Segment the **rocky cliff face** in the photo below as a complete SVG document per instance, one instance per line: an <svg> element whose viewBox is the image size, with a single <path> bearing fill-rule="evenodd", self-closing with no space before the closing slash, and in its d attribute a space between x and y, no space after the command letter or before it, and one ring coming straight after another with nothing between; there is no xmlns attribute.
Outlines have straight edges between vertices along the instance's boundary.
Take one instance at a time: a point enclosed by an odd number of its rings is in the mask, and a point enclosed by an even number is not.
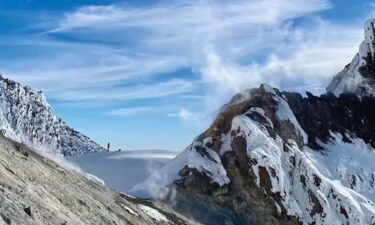
<svg viewBox="0 0 375 225"><path fill-rule="evenodd" d="M355 56L351 63L346 66L343 71L336 75L329 86L327 88L327 92L330 92L337 96L343 93L351 93L355 94L359 96L366 96L375 97L375 20L370 20L366 22L364 29L365 40L361 44L359 49L359 53L355 55Z"/></svg>
<svg viewBox="0 0 375 225"><path fill-rule="evenodd" d="M281 92L266 85L246 91L233 97L230 103L223 107L211 127L195 139L189 147L159 173L150 177L143 183L133 188L133 192L139 195L155 195L172 190L178 194L173 196L183 202L186 206L176 205L176 209L189 214L186 204L196 205L200 202L204 213L195 212L195 216L206 224L213 220L217 224L246 224L273 225L277 224L330 225L364 225L375 224L375 164L371 161L375 156L375 101L373 79L375 79L374 48L374 21L368 21L365 27L366 38L353 62L335 77L328 89L329 93L318 97L307 93L307 98L295 93ZM217 219L217 212L225 212L228 216Z"/></svg>
<svg viewBox="0 0 375 225"><path fill-rule="evenodd" d="M68 126L59 118L58 118L42 93L34 91L28 87L25 87L13 81L0 76L0 130L3 135L12 139L29 145L39 149L45 149L52 150L67 156L93 152L105 151L102 147L85 136L74 130Z"/></svg>

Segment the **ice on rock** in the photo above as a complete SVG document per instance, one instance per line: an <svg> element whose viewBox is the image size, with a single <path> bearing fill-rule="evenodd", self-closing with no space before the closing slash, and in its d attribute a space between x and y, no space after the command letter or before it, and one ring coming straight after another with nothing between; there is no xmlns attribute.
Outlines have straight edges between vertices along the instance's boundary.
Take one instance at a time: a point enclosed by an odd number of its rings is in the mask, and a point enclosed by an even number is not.
<svg viewBox="0 0 375 225"><path fill-rule="evenodd" d="M373 154L367 147L362 150L364 154L358 154L358 151L365 146L360 140L353 140L352 144L342 142L338 136L334 142L324 145L330 155L326 156L319 152L307 149L301 150L293 140L284 143L278 135L274 138L258 123L245 116L238 116L233 119L232 130L238 131L237 135L246 138L248 158L256 162L251 167L257 178L257 183L261 188L260 177L260 168L265 168L271 180L270 195L279 193L281 198L281 205L277 205L278 208L282 207L287 210L288 215L299 217L302 224L333 225L350 224L355 225L373 224L375 220L375 204L369 199L364 198L361 193L371 196L374 192L369 183L372 171L371 164L367 162L360 166L361 162L368 161L365 157ZM353 174L362 174L364 169L368 175L364 178L362 189L358 188L358 192L351 189L346 180ZM338 165L347 169L340 173L335 170ZM330 168L325 170L321 173L322 168ZM319 204L319 211L315 206ZM349 160L351 157L351 162L341 160ZM362 183L359 178L357 183Z"/></svg>
<svg viewBox="0 0 375 225"><path fill-rule="evenodd" d="M364 28L364 41L360 44L359 51L355 56L350 64L345 67L344 70L337 74L333 79L330 84L327 88L327 92L329 92L337 96L346 93L350 93L358 95L360 97L364 96L368 96L375 97L375 88L372 84L375 78L375 20L371 19L366 22Z"/></svg>
<svg viewBox="0 0 375 225"><path fill-rule="evenodd" d="M52 108L48 103L42 92L33 91L30 87L24 87L18 83L0 76L0 132L7 137L30 146L36 149L43 151L55 152L60 153L66 156L76 155L86 153L104 151L102 147L85 136L74 130L65 124L55 113Z"/></svg>

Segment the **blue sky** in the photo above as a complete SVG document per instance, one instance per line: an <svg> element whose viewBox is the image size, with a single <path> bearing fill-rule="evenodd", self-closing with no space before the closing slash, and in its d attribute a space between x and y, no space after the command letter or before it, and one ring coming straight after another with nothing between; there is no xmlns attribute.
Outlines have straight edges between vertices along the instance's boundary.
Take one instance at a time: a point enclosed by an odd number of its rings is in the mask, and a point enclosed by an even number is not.
<svg viewBox="0 0 375 225"><path fill-rule="evenodd" d="M0 74L44 92L56 112L73 127L102 144L109 142L117 149L165 149L181 151L201 132L210 124L220 106L229 100L232 95L246 88L255 87L264 82L285 90L301 92L307 90L320 95L333 75L341 70L353 57L362 39L362 25L365 20L374 16L374 1L342 0L331 1L325 0L197 0L181 1L135 0L131 1L117 0L0 0Z"/></svg>

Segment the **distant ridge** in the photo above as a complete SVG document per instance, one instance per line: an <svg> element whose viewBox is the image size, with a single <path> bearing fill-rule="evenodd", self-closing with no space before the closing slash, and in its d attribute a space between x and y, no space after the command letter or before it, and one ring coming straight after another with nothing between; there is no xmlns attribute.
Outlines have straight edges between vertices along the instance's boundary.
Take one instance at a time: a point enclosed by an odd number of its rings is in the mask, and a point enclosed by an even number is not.
<svg viewBox="0 0 375 225"><path fill-rule="evenodd" d="M28 145L42 151L48 151L60 153L65 156L69 156L95 152L105 151L105 149L86 136L76 131L70 127L61 119L56 115L52 108L47 102L45 97L41 91L33 91L30 87L24 86L12 80L5 78L0 74L0 132L5 136Z"/></svg>

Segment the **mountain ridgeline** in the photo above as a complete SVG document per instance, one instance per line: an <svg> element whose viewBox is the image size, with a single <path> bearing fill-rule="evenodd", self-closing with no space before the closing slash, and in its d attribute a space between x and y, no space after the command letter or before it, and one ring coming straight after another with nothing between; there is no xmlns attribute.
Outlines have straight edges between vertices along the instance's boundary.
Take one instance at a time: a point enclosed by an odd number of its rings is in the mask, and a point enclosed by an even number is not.
<svg viewBox="0 0 375 225"><path fill-rule="evenodd" d="M106 150L89 138L66 125L64 121L57 116L40 90L37 92L26 86L23 86L16 82L5 78L0 75L0 132L5 136L19 142L23 143L40 150L52 151L57 153L61 153L65 156L69 156L87 153L104 151Z"/></svg>
<svg viewBox="0 0 375 225"><path fill-rule="evenodd" d="M307 92L306 97L296 93L283 92L264 84L257 88L247 90L233 97L229 103L223 106L213 124L179 155L160 171L132 189L132 193L146 197L158 197L172 203L177 211L192 216L204 224L291 225L375 225L375 165L373 161L375 155L375 19L365 23L365 38L352 62L334 77L325 94L318 97ZM155 184L161 185L155 189Z"/></svg>

